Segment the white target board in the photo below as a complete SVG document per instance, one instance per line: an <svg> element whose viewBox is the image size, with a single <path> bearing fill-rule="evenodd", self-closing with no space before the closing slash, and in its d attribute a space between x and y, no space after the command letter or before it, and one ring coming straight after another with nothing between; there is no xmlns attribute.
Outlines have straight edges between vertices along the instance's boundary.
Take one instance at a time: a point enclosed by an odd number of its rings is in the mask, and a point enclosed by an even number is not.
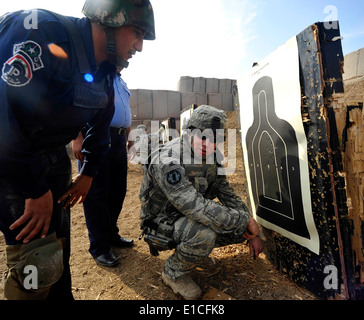
<svg viewBox="0 0 364 320"><path fill-rule="evenodd" d="M319 236L313 218L311 200L307 151L307 142L303 126L301 112L301 96L299 74L299 57L296 38L295 36L267 57L255 65L249 73L238 79L241 131L245 170L249 188L249 192L254 218L263 226L277 232L317 254L319 253Z"/></svg>

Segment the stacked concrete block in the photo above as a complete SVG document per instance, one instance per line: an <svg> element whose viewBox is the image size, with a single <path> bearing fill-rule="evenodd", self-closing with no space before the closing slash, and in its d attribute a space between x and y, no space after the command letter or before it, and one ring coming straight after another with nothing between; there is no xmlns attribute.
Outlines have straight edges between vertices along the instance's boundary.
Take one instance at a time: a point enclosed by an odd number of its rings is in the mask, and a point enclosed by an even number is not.
<svg viewBox="0 0 364 320"><path fill-rule="evenodd" d="M208 95L204 93L197 93L196 96L196 104L201 105L207 104L208 102Z"/></svg>
<svg viewBox="0 0 364 320"><path fill-rule="evenodd" d="M223 105L222 109L226 111L233 111L234 109L234 102L233 95L231 94L227 94L223 95Z"/></svg>
<svg viewBox="0 0 364 320"><path fill-rule="evenodd" d="M158 120L166 119L166 117L179 117L180 112L181 108L181 93L173 91L161 90L154 90L152 95L153 103L153 119Z"/></svg>
<svg viewBox="0 0 364 320"><path fill-rule="evenodd" d="M349 54L344 57L344 69L343 80L347 80L354 79L360 77L364 77L364 48L361 49L356 51Z"/></svg>
<svg viewBox="0 0 364 320"><path fill-rule="evenodd" d="M163 90L154 90L152 95L153 111L153 115L152 119L157 120L161 120L165 118L168 113L168 98L167 91Z"/></svg>
<svg viewBox="0 0 364 320"><path fill-rule="evenodd" d="M138 89L136 90L131 90L132 96L130 100L130 104L132 115L134 120L141 120L152 119L153 117L153 109L152 90Z"/></svg>
<svg viewBox="0 0 364 320"><path fill-rule="evenodd" d="M181 109L183 109L188 106L192 104L193 104L197 103L196 94L192 92L182 92L181 95Z"/></svg>
<svg viewBox="0 0 364 320"><path fill-rule="evenodd" d="M206 93L218 93L219 91L219 79L213 78L207 78L206 81Z"/></svg>
<svg viewBox="0 0 364 320"><path fill-rule="evenodd" d="M208 103L207 94L203 93L196 93L193 92L189 93L181 93L181 101L182 105L181 106L181 110L193 104L197 104L199 105L206 104Z"/></svg>
<svg viewBox="0 0 364 320"><path fill-rule="evenodd" d="M206 93L206 78L200 77L196 78L194 78L193 83L193 92L200 93Z"/></svg>
<svg viewBox="0 0 364 320"><path fill-rule="evenodd" d="M131 90L132 96L130 100L130 105L133 118L133 127L139 125L141 120L150 129L148 121L155 120L162 121L171 117L179 119L182 110L191 105L200 105L209 104L226 111L234 110L233 89L236 84L236 80L198 77L190 77L186 76L180 78L178 85L178 91L158 90L149 90L139 89Z"/></svg>
<svg viewBox="0 0 364 320"><path fill-rule="evenodd" d="M183 93L188 92L211 93L232 94L233 87L237 80L225 79L208 78L200 77L192 77L184 76L180 78L177 88L177 90Z"/></svg>
<svg viewBox="0 0 364 320"><path fill-rule="evenodd" d="M361 49L359 54L358 61L357 76L359 77L363 77L364 75L364 48L362 49Z"/></svg>
<svg viewBox="0 0 364 320"><path fill-rule="evenodd" d="M132 120L137 120L138 116L138 107L137 94L137 90L130 90L131 94L130 101L130 106L131 110Z"/></svg>
<svg viewBox="0 0 364 320"><path fill-rule="evenodd" d="M208 104L225 111L233 111L234 109L233 95L231 94L213 93L207 94L208 98Z"/></svg>
<svg viewBox="0 0 364 320"><path fill-rule="evenodd" d="M168 117L173 117L177 119L179 119L179 116L182 108L181 99L181 93L179 92L173 91L169 91L167 92L168 108Z"/></svg>
<svg viewBox="0 0 364 320"><path fill-rule="evenodd" d="M209 94L208 95L208 99L207 104L208 104L215 107L216 108L222 109L223 107L223 95L219 93L211 93Z"/></svg>
<svg viewBox="0 0 364 320"><path fill-rule="evenodd" d="M226 79L220 79L219 82L219 93L226 94L230 94L231 92L232 86L231 81L232 83L232 80Z"/></svg>
<svg viewBox="0 0 364 320"><path fill-rule="evenodd" d="M193 92L194 82L194 78L192 77L186 76L182 76L184 77L181 77L178 83L177 90L178 91L183 93L186 92Z"/></svg>

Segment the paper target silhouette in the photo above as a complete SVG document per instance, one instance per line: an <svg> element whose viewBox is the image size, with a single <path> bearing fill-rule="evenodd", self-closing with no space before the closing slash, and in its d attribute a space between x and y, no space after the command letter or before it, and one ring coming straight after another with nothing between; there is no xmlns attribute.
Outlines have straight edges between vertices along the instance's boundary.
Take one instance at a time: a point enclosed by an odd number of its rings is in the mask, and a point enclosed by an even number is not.
<svg viewBox="0 0 364 320"><path fill-rule="evenodd" d="M300 75L299 70L299 56L296 36L292 38L260 62L255 64L249 72L238 81L239 91L239 114L245 173L247 180L252 214L259 224L284 236L318 254L320 249L320 241L313 217L307 145L307 139L302 120Z"/></svg>
<svg viewBox="0 0 364 320"><path fill-rule="evenodd" d="M252 187L252 192L257 215L265 220L275 224L289 231L306 238L310 237L305 221L302 199L298 149L298 145L294 129L288 122L277 117L274 104L274 95L272 81L270 77L265 76L259 79L255 84L252 91L253 99L253 105L254 121L252 125L248 130L246 136L246 144L248 152L248 159L250 171L250 180Z"/></svg>

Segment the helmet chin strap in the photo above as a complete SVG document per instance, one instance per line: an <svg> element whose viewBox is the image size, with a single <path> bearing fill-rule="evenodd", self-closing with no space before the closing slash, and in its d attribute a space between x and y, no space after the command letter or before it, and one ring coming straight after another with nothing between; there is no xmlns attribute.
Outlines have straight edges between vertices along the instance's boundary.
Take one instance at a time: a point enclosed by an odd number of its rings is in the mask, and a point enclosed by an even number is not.
<svg viewBox="0 0 364 320"><path fill-rule="evenodd" d="M129 62L123 59L116 54L115 36L114 32L114 28L104 26L107 42L107 52L109 61L119 67L123 69L127 68L129 66Z"/></svg>

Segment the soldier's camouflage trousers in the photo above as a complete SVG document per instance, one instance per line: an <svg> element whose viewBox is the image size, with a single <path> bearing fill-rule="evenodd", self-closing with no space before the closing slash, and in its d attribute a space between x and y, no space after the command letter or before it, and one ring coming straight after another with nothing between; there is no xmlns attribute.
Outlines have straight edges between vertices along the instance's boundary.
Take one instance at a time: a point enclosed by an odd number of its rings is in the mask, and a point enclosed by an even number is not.
<svg viewBox="0 0 364 320"><path fill-rule="evenodd" d="M241 243L245 241L242 234L229 234L219 235L209 228L186 217L182 217L175 222L174 229L173 240L177 245L174 254L167 259L164 268L164 272L173 279L178 278L192 271L195 267L206 259L214 248L231 244Z"/></svg>

